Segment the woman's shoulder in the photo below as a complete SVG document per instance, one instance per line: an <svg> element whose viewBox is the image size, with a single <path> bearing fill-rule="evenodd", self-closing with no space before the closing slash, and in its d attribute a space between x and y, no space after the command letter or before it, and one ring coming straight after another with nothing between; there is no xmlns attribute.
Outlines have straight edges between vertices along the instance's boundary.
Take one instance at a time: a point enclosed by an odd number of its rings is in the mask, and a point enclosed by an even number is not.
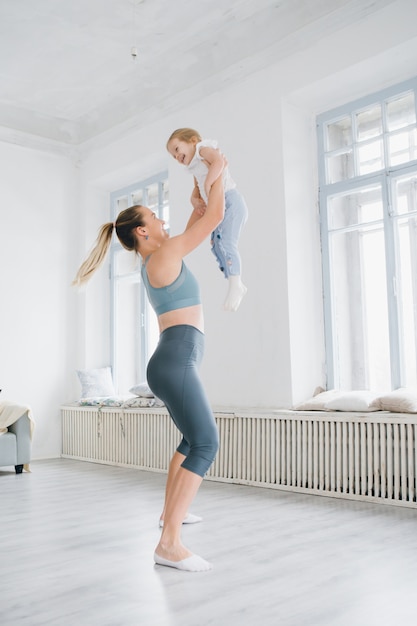
<svg viewBox="0 0 417 626"><path fill-rule="evenodd" d="M172 283L182 270L183 260L183 255L180 246L176 245L171 245L171 239L165 242L161 247L146 258L142 266L144 268L149 280L154 286L159 287Z"/></svg>

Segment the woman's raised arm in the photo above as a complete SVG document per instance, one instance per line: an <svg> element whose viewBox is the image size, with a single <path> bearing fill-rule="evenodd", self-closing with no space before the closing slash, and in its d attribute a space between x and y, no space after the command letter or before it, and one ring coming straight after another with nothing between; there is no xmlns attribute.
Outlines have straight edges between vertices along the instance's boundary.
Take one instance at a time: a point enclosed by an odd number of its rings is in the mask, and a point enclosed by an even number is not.
<svg viewBox="0 0 417 626"><path fill-rule="evenodd" d="M166 252L180 257L184 257L195 249L206 239L210 236L213 231L223 219L224 215L224 197L223 178L221 174L211 187L208 199L207 208L203 216L198 219L181 234L168 239L157 253Z"/></svg>

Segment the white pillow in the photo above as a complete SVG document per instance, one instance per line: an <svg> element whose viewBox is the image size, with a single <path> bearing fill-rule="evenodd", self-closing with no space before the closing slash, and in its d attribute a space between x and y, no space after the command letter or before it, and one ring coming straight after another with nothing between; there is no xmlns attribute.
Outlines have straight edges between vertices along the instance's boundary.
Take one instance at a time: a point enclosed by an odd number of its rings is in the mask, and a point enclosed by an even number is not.
<svg viewBox="0 0 417 626"><path fill-rule="evenodd" d="M376 402L377 394L367 390L360 390L355 391L341 392L341 394L331 399L325 403L325 410L329 410L359 412L379 411L379 402Z"/></svg>
<svg viewBox="0 0 417 626"><path fill-rule="evenodd" d="M136 385L129 389L129 392L137 396L149 398L153 398L154 396L147 383L143 382Z"/></svg>
<svg viewBox="0 0 417 626"><path fill-rule="evenodd" d="M115 393L110 366L102 368L87 370L76 370L82 387L81 398L104 397L114 396Z"/></svg>
<svg viewBox="0 0 417 626"><path fill-rule="evenodd" d="M340 396L341 392L337 390L333 389L332 390L324 391L314 396L308 400L293 407L293 410L307 411L314 410L325 410L326 403L335 398Z"/></svg>
<svg viewBox="0 0 417 626"><path fill-rule="evenodd" d="M407 413L417 413L417 388L401 388L378 397L377 399L380 409L385 411Z"/></svg>

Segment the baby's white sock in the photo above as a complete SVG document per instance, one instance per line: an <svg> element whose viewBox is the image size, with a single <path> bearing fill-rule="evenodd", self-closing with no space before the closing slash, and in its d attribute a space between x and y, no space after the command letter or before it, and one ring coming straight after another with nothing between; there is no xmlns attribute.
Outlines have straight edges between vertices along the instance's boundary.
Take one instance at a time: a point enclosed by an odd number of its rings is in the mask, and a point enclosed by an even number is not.
<svg viewBox="0 0 417 626"><path fill-rule="evenodd" d="M246 286L242 283L240 275L234 275L228 277L229 286L227 295L223 306L224 310L233 312L237 310L240 304L242 299L247 291Z"/></svg>

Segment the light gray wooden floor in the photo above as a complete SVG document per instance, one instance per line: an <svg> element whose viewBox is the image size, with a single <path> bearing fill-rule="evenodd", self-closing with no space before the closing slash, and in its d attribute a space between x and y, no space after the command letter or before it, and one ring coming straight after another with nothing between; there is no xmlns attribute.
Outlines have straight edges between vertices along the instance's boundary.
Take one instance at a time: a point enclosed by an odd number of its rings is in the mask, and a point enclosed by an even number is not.
<svg viewBox="0 0 417 626"><path fill-rule="evenodd" d="M61 459L32 462L32 472L16 476L10 469L0 469L0 626L320 626L392 626L417 624L417 511L409 509L205 481L191 510L205 517L203 523L183 528L184 544L215 564L211 572L189 573L153 565L152 555L159 536L158 522L166 475Z"/></svg>

